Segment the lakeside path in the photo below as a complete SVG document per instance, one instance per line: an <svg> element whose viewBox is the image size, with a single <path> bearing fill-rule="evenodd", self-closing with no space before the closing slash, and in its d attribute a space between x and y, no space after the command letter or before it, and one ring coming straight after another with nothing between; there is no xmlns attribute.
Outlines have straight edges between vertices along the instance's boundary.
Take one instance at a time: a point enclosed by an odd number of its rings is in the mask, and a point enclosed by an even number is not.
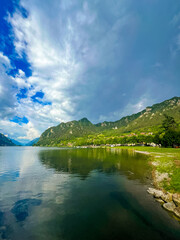
<svg viewBox="0 0 180 240"><path fill-rule="evenodd" d="M154 186L156 188L149 188L147 191L151 194L162 204L165 209L174 213L177 218L176 219L180 222L180 148L174 149L176 148L169 148L147 147L143 147L129 146L125 147L124 146L120 147L115 148L126 149L131 150L136 152L149 155L150 159L150 163L152 166L152 175Z"/></svg>

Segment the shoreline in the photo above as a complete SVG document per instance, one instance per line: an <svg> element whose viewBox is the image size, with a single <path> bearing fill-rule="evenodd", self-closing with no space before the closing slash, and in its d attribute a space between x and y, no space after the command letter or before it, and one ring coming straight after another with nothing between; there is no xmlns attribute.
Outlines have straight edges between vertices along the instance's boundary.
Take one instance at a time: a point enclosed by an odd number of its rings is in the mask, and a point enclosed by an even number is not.
<svg viewBox="0 0 180 240"><path fill-rule="evenodd" d="M151 151L146 151L140 150L135 149L136 147L134 148L124 148L124 149L131 149L138 153L145 154L150 156L150 163L152 167L152 178L154 187L153 188L149 188L148 187L147 192L153 196L156 200L158 202L162 205L162 207L168 211L173 213L173 217L178 221L180 222L180 192L176 191L172 188L170 183L173 176L173 172L167 171L168 172L162 171L160 171L161 166L162 162L167 166L172 164L172 158L175 163L177 170L180 166L180 161L179 159L175 160L173 159L176 158L176 153L175 155L172 153L173 149L166 149L166 153L162 153L160 148L157 149L160 150L155 152ZM169 186L169 191L165 190L164 184L170 185ZM180 151L175 150L174 152L178 152L177 157L180 153ZM168 153L168 150L170 150L170 153ZM171 166L172 169L175 166ZM168 162L168 159L170 163L166 163ZM119 149L123 149L122 147ZM179 171L180 173L180 168Z"/></svg>
<svg viewBox="0 0 180 240"><path fill-rule="evenodd" d="M58 148L71 148L75 149L94 148L105 148L124 149L133 151L137 153L148 155L150 158L149 162L152 168L152 177L154 188L149 187L147 190L148 193L153 195L157 202L161 204L163 208L173 213L174 214L174 218L180 222L180 180L179 182L180 176L180 148L167 148L144 146L133 146L135 145L127 146L115 146L109 145L101 146L91 145L89 146L81 146L71 147L67 146L61 147L55 147ZM37 147L42 147L40 146L34 146Z"/></svg>

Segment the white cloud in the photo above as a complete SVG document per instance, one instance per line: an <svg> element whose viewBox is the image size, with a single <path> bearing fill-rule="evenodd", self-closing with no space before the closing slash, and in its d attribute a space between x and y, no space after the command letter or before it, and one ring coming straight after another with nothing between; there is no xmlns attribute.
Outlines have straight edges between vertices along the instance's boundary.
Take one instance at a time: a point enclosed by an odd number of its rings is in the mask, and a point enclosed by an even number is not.
<svg viewBox="0 0 180 240"><path fill-rule="evenodd" d="M11 64L9 58L2 53L0 51L0 72L1 70L0 79L0 132L2 132L12 138L17 138L22 137L22 139L33 139L39 136L40 135L39 131L35 129L33 123L29 122L28 124L24 124L20 125L9 120L11 119L15 116L21 117L26 116L27 112L20 109L21 104L17 102L16 94L17 94L20 88L29 87L29 85L26 81L24 72L20 69L19 72L15 77L9 76L7 72L12 69Z"/></svg>
<svg viewBox="0 0 180 240"><path fill-rule="evenodd" d="M123 111L116 111L111 113L107 116L103 116L101 115L99 119L100 122L105 121L113 120L114 119L118 120L123 117L126 116L137 113L143 110L149 105L151 105L155 103L155 102L148 98L148 96L143 96L135 103L128 103Z"/></svg>
<svg viewBox="0 0 180 240"><path fill-rule="evenodd" d="M0 53L0 63L3 64L6 69L7 69L11 68L11 64L9 58L6 56L1 52Z"/></svg>
<svg viewBox="0 0 180 240"><path fill-rule="evenodd" d="M0 120L0 125L1 127L0 132L2 128L4 134L7 135L7 132L10 138L15 138L23 141L21 142L28 142L24 140L32 140L40 136L40 132L35 128L32 122L30 122L27 124L23 124L19 125L18 123L12 122L8 120Z"/></svg>
<svg viewBox="0 0 180 240"><path fill-rule="evenodd" d="M12 78L16 83L19 89L28 88L26 89L30 88L30 83L28 83L24 72L20 69L19 68L18 74L15 74L17 75L13 78Z"/></svg>
<svg viewBox="0 0 180 240"><path fill-rule="evenodd" d="M19 136L18 139L20 139L31 140L36 138L40 136L40 135L39 131L35 129L33 124L32 122L28 122L25 126L24 124L24 130L26 130L26 135L24 136Z"/></svg>
<svg viewBox="0 0 180 240"><path fill-rule="evenodd" d="M81 32L83 37L83 31L78 32L79 24L86 25L91 25L95 18L95 14L90 12L87 1L84 3L81 10L80 10L73 16L68 15L60 16L67 13L60 12L61 8L63 8L65 12L67 6L63 5L58 1L54 1L53 13L53 18L46 19L49 12L49 3L45 3L43 9L37 8L41 1L31 1L31 5L26 1L21 1L22 5L29 11L29 18L24 18L19 11L16 11L12 17L8 15L8 21L12 26L14 34L14 44L19 57L22 57L23 53L26 53L28 61L31 65L33 75L27 78L22 70L13 78L10 79L17 85L18 90L24 88L28 89L28 97L20 99L19 102L15 101L16 103L14 110L17 116L26 116L30 122L26 125L24 124L20 127L26 134L18 135L18 139L31 139L38 136L40 132L45 130L50 125L55 125L62 121L66 121L71 120L71 116L75 114L76 104L75 100L80 96L71 96L68 92L68 90L82 81L79 76L83 71L84 65L81 58L81 53L78 53L81 47L83 53L86 46L78 46L84 43L80 40ZM47 102L51 102L51 105L45 105L33 102L31 98L37 91L41 91L45 94L42 101ZM8 62L8 58L3 57L4 61ZM31 128L28 132L27 128ZM35 125L39 132L34 127Z"/></svg>
<svg viewBox="0 0 180 240"><path fill-rule="evenodd" d="M12 69L10 62L10 61L7 56L5 56L1 51L0 53L0 94L0 117L2 117L6 118L12 116L14 113L14 109L16 101L16 84L14 84L13 78L9 76L7 72Z"/></svg>
<svg viewBox="0 0 180 240"><path fill-rule="evenodd" d="M33 72L32 76L28 79L28 84L32 84L34 88L33 90L29 92L29 95L41 90L45 93L45 97L47 101L50 101L57 104L52 104L52 108L57 106L66 106L68 111L70 108L72 113L71 103L73 105L65 90L72 86L72 85L78 81L77 77L79 72L81 71L81 67L76 59L70 42L72 41L71 30L65 32L66 27L70 29L70 20L63 26L61 22L57 33L51 36L51 29L54 21L50 22L44 29L44 24L45 12L40 14L35 8L35 4L27 5L22 1L30 12L30 17L26 19L22 17L20 13L16 12L13 17L9 17L9 21L13 28L15 36L15 43L16 49L20 56L24 50L32 67ZM17 75L15 80L19 86L26 86L22 76L20 79ZM64 28L65 35L60 37L61 33L61 27ZM54 40L59 38L59 42L53 44ZM57 109L53 109L52 112L57 112ZM59 110L62 114L62 109ZM56 14L58 13L54 8ZM41 108L45 108L42 105Z"/></svg>
<svg viewBox="0 0 180 240"><path fill-rule="evenodd" d="M11 68L11 64L8 58L1 53L0 56L0 69L2 73L0 77L0 100L2 101L0 115L7 125L3 127L7 133L9 128L10 136L16 136L20 139L31 139L36 136L50 126L54 125L84 116L91 117L97 120L100 114L101 116L99 120L112 120L117 119L124 115L139 111L144 107L151 102L149 97L154 89L156 90L155 80L147 79L149 77L145 59L146 52L150 51L150 56L155 50L148 48L145 52L141 52L144 46L139 46L138 42L144 43L144 35L145 22L139 24L142 16L139 13L136 4L131 1L126 0L118 1L98 1L48 0L44 1L40 0L21 0L20 3L27 10L28 14L27 18L23 17L18 9L13 15L8 16L7 20L12 27L12 31L14 39L14 45L19 59L25 54L33 75L27 78L21 68L14 78L7 75L7 71ZM12 116L27 117L30 122L27 124L19 125L8 121ZM23 88L27 89L27 98L23 98L17 101L16 94ZM32 101L32 96L41 91L44 93L43 99L37 98L45 104ZM160 73L162 65L161 66L162 59L156 55L153 59L159 59L153 66L158 67ZM133 99L137 99L137 103L133 103ZM177 22L178 16L172 22ZM153 65L148 62L148 67ZM144 59L139 59L142 55ZM131 91L135 92L134 96ZM150 70L152 73L152 66Z"/></svg>

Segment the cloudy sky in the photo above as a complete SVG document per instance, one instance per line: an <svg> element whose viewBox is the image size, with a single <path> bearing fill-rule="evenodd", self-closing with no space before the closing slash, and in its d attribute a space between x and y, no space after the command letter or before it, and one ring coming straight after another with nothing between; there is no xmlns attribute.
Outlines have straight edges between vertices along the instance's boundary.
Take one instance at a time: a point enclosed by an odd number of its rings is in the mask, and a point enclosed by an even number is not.
<svg viewBox="0 0 180 240"><path fill-rule="evenodd" d="M21 142L25 142L36 138L48 127L64 122L85 117L94 123L106 120L116 120L126 115L140 111L145 107L172 97L180 95L180 0L174 0L91 0L10 0L0 0L1 4L0 11L0 132Z"/></svg>

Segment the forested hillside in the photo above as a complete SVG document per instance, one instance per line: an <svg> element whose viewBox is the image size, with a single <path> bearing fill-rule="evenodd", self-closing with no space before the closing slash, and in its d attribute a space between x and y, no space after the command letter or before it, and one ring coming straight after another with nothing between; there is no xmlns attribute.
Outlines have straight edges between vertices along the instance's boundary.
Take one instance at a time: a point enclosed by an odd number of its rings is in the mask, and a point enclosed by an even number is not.
<svg viewBox="0 0 180 240"><path fill-rule="evenodd" d="M88 145L95 144L95 145L111 143L117 143L136 142L138 137L139 142L147 141L151 142L154 141L154 137L159 133L163 121L166 116L171 116L179 125L180 121L180 97L175 97L173 98L146 108L142 111L132 115L124 117L119 120L114 122L110 122L106 121L101 123L96 124L92 124L86 117L78 121L72 121L65 123L60 123L58 126L47 129L41 136L39 140L36 144L38 146L64 146L68 145L71 146Z"/></svg>

